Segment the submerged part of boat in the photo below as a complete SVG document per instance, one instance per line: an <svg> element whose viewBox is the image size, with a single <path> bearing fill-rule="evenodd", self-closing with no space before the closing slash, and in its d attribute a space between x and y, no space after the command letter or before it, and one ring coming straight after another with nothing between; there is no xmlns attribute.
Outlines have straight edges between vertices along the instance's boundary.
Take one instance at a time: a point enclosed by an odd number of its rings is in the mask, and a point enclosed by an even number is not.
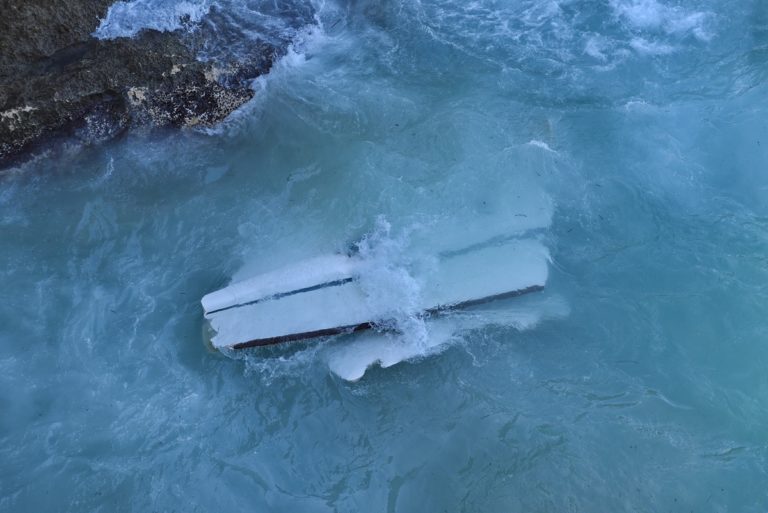
<svg viewBox="0 0 768 513"><path fill-rule="evenodd" d="M356 255L330 255L315 258L232 285L207 295L201 301L213 334L211 341L212 347L237 349L365 330L375 327L396 328L395 320L403 315L427 317L497 299L516 296L543 289L548 275L548 251L535 239L509 239L449 252L442 252L429 259L414 263L404 270L413 278L415 289L406 299L395 294L387 301L375 294L369 277L377 273L376 263Z"/></svg>

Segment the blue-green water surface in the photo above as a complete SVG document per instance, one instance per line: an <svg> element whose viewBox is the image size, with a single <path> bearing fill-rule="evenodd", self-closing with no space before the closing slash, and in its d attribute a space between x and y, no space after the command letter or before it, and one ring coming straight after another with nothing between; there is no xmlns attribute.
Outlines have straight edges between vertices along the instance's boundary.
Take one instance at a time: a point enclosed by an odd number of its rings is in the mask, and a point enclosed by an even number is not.
<svg viewBox="0 0 768 513"><path fill-rule="evenodd" d="M768 6L763 0L440 0L333 3L314 3L316 17L269 76L256 82L257 96L218 130L134 134L101 147L36 162L0 177L0 511L506 512L765 512L768 508ZM349 337L251 352L234 359L209 351L203 343L200 298L240 275L269 270L304 257L342 249L384 218L396 232L437 219L452 221L485 210L487 197L497 204L536 202L552 206L552 224L537 235L552 252L548 288L525 306L540 314L530 326L481 325L422 355L385 369L373 366L360 381L349 383L330 370L329 354L354 341ZM257 16L259 3L242 1L239 17Z"/></svg>

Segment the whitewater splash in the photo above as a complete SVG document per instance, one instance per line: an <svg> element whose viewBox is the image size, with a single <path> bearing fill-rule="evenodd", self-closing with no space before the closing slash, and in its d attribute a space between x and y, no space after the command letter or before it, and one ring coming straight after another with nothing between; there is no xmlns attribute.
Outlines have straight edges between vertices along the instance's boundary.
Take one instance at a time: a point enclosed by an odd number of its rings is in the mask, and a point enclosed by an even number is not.
<svg viewBox="0 0 768 513"><path fill-rule="evenodd" d="M203 45L205 52L227 52L227 46L236 46L239 50L247 47L249 42L263 40L282 48L291 40L297 31L308 25L318 22L316 7L313 3L293 2L277 3L261 0L250 2L239 0L119 0L112 5L93 34L98 39L111 39L136 36L141 30L150 29L166 32L180 30L195 31L205 19L209 25Z"/></svg>
<svg viewBox="0 0 768 513"><path fill-rule="evenodd" d="M483 217L464 223L461 228L447 223L436 225L425 231L423 226L414 228L397 237L393 237L391 225L380 217L375 233L363 240L361 252L366 260L367 270L363 282L369 302L388 305L391 321L379 329L380 333L365 333L350 338L346 343L334 345L324 352L323 357L334 374L348 381L358 381L374 364L387 368L404 361L411 361L441 352L453 343L460 343L466 334L491 325L508 327L520 330L534 328L543 318L561 316L568 310L560 299L508 300L472 308L467 311L456 311L437 318L427 318L414 314L422 292L422 284L416 275L427 273L434 264L434 257L428 256L415 265L413 255L450 247L462 238L465 245L478 244L492 234L500 238L514 234L525 236L526 232L544 227L539 223L550 223L549 216L544 216L520 222L522 216L506 219L507 223L516 219L520 224L514 228L507 224L507 234L497 232L502 218ZM536 271L526 268L511 268L507 272L523 274ZM548 252L542 252L541 258L549 260Z"/></svg>
<svg viewBox="0 0 768 513"><path fill-rule="evenodd" d="M109 9L105 17L93 35L100 39L113 39L121 37L131 37L144 29L152 29L160 31L173 31L201 21L211 8L212 0L159 1L155 0L116 1Z"/></svg>

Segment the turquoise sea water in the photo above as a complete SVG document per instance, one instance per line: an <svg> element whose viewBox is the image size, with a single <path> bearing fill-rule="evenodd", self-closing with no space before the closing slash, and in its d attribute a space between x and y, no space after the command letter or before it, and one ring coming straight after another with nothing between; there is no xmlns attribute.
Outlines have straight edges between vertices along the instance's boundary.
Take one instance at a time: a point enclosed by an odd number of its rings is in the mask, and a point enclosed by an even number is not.
<svg viewBox="0 0 768 513"><path fill-rule="evenodd" d="M417 2L314 3L315 17L269 76L256 82L257 97L217 131L140 134L56 160L42 159L0 180L0 511L121 511L606 512L625 511L766 512L768 498L768 4L759 0L456 1L428 0ZM551 224L535 234L551 252L550 278L544 293L498 307L524 313L528 322L497 323L481 309L482 322L391 368L372 367L358 382L347 382L331 369L334 355L355 347L354 336L250 352L233 359L208 351L202 341L201 296L231 281L320 253L341 250L365 233L381 233L394 249L413 227L461 225L463 219L511 206L550 211ZM280 13L284 4L220 3L247 27L265 9ZM419 325L387 343L426 347ZM213 9L208 2L180 2L177 9Z"/></svg>

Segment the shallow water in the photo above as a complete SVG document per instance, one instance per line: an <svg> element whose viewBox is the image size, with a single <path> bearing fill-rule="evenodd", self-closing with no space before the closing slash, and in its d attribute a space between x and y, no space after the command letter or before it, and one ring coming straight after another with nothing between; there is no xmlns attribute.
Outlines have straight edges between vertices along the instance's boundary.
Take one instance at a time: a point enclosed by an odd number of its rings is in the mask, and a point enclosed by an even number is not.
<svg viewBox="0 0 768 513"><path fill-rule="evenodd" d="M768 506L768 92L768 4L758 1L656 0L473 2L426 0L419 2L316 3L315 18L269 76L256 82L257 97L216 131L140 135L55 160L40 160L0 180L0 511L765 511ZM458 331L415 322L400 336L378 336L411 358L387 368L373 367L356 383L338 377L370 339L347 337L249 352L234 360L205 349L199 298L231 281L321 253L343 250L368 233L382 238L382 269L405 257L410 232L463 225L464 220L513 208L541 214L546 222L534 234L552 253L546 292L478 310ZM227 2L248 27L258 2ZM175 3L152 3L168 13ZM382 300L393 300L382 280Z"/></svg>

